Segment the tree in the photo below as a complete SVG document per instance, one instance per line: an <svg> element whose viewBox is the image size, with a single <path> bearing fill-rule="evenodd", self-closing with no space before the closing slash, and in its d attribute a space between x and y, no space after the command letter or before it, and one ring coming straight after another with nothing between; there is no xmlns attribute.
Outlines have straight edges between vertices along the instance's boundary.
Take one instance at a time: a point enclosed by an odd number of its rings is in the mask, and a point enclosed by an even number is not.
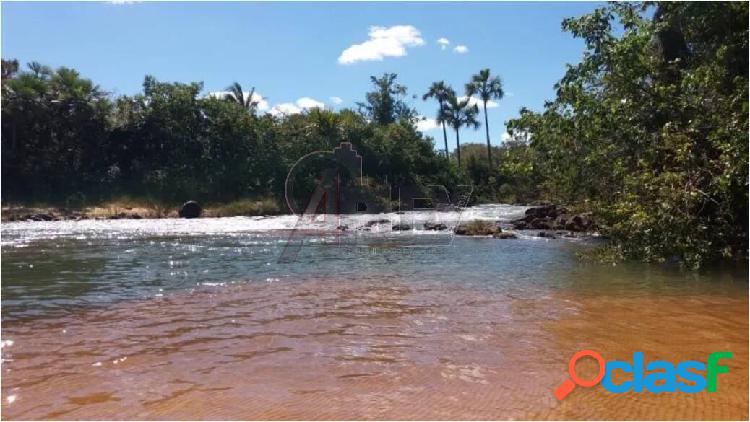
<svg viewBox="0 0 750 422"><path fill-rule="evenodd" d="M375 87L375 91L366 93L366 103L358 102L357 104L362 114L377 124L381 125L385 125L396 122L401 119L413 120L417 113L401 99L407 94L407 88L395 82L398 76L394 73L385 73L379 78L372 76L370 78L372 83Z"/></svg>
<svg viewBox="0 0 750 422"><path fill-rule="evenodd" d="M41 65L39 62L34 61L27 63L27 66L36 78L45 79L49 77L52 73L52 69L48 66L44 65Z"/></svg>
<svg viewBox="0 0 750 422"><path fill-rule="evenodd" d="M477 74L473 75L471 81L465 86L467 98L478 94L483 104L483 109L485 121L486 136L488 165L490 170L493 168L487 112L487 105L488 101L495 99L499 100L503 98L504 93L501 79L497 76L491 77L489 69L483 69Z"/></svg>
<svg viewBox="0 0 750 422"><path fill-rule="evenodd" d="M476 118L479 111L477 105L469 105L470 99L459 100L455 95L447 97L446 106L443 112L442 118L454 129L456 136L457 147L456 147L458 166L461 167L461 153L459 131L461 127L469 127L475 129L479 128L480 124Z"/></svg>
<svg viewBox="0 0 750 422"><path fill-rule="evenodd" d="M67 196L84 190L86 186L101 187L105 168L101 160L106 143L107 117L110 110L110 104L105 93L101 92L90 80L82 78L76 71L62 67L54 71L33 61L27 65L29 71L11 72L3 82L2 111L2 156L3 192L6 197L63 199Z"/></svg>
<svg viewBox="0 0 750 422"><path fill-rule="evenodd" d="M435 98L438 102L439 106L437 116L437 121L441 124L444 137L445 153L446 159L449 159L449 155L447 139L446 123L444 118L444 110L447 99L451 96L455 96L454 90L443 81L439 81L437 82L433 82L428 91L422 96L423 100L427 100L429 98Z"/></svg>
<svg viewBox="0 0 750 422"><path fill-rule="evenodd" d="M254 114L259 101L253 100L255 88L254 86L249 93L245 94L242 87L238 82L233 82L230 86L226 88L229 92L223 97L227 101L237 103L241 107L248 110L252 114Z"/></svg>
<svg viewBox="0 0 750 422"><path fill-rule="evenodd" d="M2 59L2 80L4 81L13 77L18 71L19 67L19 63L17 59L8 60Z"/></svg>
<svg viewBox="0 0 750 422"><path fill-rule="evenodd" d="M584 41L586 50L580 63L570 66L556 86L556 98L546 103L543 113L523 111L519 119L509 122L510 129L529 133L536 165L551 200L575 204L585 204L597 213L611 240L609 257L659 262L674 261L693 268L722 260L747 258L748 245L748 3L660 3L640 5L619 3L597 9L582 17L566 19L562 28Z"/></svg>

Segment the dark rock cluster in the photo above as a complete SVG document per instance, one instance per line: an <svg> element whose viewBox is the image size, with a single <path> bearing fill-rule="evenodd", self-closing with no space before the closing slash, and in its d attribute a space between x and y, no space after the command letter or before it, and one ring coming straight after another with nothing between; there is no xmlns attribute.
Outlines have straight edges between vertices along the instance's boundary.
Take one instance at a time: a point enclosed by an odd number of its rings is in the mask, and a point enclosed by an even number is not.
<svg viewBox="0 0 750 422"><path fill-rule="evenodd" d="M435 223L428 222L424 223L424 230L435 231L443 231L448 229L448 228L445 224L441 223Z"/></svg>
<svg viewBox="0 0 750 422"><path fill-rule="evenodd" d="M526 212L524 218L512 222L514 228L521 230L527 229L544 230L565 230L575 232L588 232L596 230L597 226L592 218L590 213L571 214L564 208L558 207L555 205L547 205L543 206L529 208Z"/></svg>

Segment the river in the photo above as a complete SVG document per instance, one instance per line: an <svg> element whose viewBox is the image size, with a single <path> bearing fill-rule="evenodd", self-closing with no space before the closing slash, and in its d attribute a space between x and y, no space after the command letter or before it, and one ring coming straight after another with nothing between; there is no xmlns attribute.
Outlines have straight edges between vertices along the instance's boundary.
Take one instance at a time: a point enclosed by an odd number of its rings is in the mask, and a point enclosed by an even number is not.
<svg viewBox="0 0 750 422"><path fill-rule="evenodd" d="M581 262L575 254L597 244L596 238L541 238L525 231L516 239L461 237L422 229L423 222L436 219L449 225L474 219L507 222L524 214L525 206L485 205L450 213L408 212L403 214L361 215L300 222L293 216L178 220L102 220L2 223L2 413L7 419L748 419L748 278L746 269L688 272L672 267L637 264L605 265ZM582 348L595 350L607 359L629 360L635 351L643 352L648 360L705 360L712 351L732 351L728 373L719 375L716 393L609 393L601 387L578 388L560 403L551 392L567 378L568 358ZM577 367L582 378L592 371L584 360ZM393 233L392 224L408 224L411 229Z"/></svg>

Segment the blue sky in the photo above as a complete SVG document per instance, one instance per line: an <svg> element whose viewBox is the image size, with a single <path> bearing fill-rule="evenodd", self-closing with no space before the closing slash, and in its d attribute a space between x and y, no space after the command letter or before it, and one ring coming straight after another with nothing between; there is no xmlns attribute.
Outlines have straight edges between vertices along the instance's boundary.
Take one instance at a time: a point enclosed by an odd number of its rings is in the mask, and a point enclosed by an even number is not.
<svg viewBox="0 0 750 422"><path fill-rule="evenodd" d="M560 23L565 17L580 16L597 7L597 3L147 3L2 3L2 58L17 58L22 63L35 60L47 65L73 67L113 94L137 94L147 73L165 81L204 81L206 92L220 91L235 80L248 89L254 86L264 99L263 107L276 112L292 112L321 103L330 108L352 107L371 88L368 76L391 72L399 74L398 81L409 89L409 101L422 115L433 118L437 107L434 102L422 102L421 97L432 81L445 80L460 92L472 74L486 67L503 78L506 97L488 111L492 144L499 144L505 131L504 121L515 116L522 105L538 111L554 95L553 84L563 76L566 63L577 63L581 57L584 43L561 31ZM462 142L484 142L484 129L461 131ZM442 146L442 133L426 120L421 126ZM449 133L449 146L455 147L454 137Z"/></svg>

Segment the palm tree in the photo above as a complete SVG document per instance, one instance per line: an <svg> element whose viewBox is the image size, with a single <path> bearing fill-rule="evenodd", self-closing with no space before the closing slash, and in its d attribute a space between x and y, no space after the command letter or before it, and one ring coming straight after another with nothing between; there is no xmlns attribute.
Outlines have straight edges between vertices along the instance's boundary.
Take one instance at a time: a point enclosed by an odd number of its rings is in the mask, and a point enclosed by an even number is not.
<svg viewBox="0 0 750 422"><path fill-rule="evenodd" d="M460 101L455 95L447 97L445 108L441 117L455 130L456 135L458 167L461 167L460 143L459 132L460 128L465 126L475 129L479 128L480 124L476 118L479 111L477 105L469 105L470 97Z"/></svg>
<svg viewBox="0 0 750 422"><path fill-rule="evenodd" d="M486 136L488 161L489 169L492 170L492 161L487 111L487 103L492 99L502 100L504 93L501 79L497 76L491 78L489 69L483 69L477 74L473 75L471 81L466 84L466 95L469 97L478 94L483 103L483 108L485 120Z"/></svg>
<svg viewBox="0 0 750 422"><path fill-rule="evenodd" d="M49 77L53 73L51 68L49 66L43 65L35 61L27 63L27 66L32 73L33 73L36 78L45 79Z"/></svg>
<svg viewBox="0 0 750 422"><path fill-rule="evenodd" d="M79 73L76 70L64 67L60 67L52 74L51 83L51 87L56 97L62 99L69 100L74 102L89 101L100 99L106 95L97 84L95 85L88 79L81 78Z"/></svg>
<svg viewBox="0 0 750 422"><path fill-rule="evenodd" d="M249 111L253 113L258 103L258 101L253 100L254 92L255 88L253 87L246 97L242 87L238 82L234 82L233 84L226 88L228 92L224 97L225 101L235 102L242 107L247 109Z"/></svg>
<svg viewBox="0 0 750 422"><path fill-rule="evenodd" d="M433 82L428 91L422 96L423 100L427 100L429 98L434 98L438 101L439 105L437 120L441 125L443 130L446 159L450 158L449 157L447 138L446 123L443 113L447 99L452 96L456 97L454 90L443 81Z"/></svg>

